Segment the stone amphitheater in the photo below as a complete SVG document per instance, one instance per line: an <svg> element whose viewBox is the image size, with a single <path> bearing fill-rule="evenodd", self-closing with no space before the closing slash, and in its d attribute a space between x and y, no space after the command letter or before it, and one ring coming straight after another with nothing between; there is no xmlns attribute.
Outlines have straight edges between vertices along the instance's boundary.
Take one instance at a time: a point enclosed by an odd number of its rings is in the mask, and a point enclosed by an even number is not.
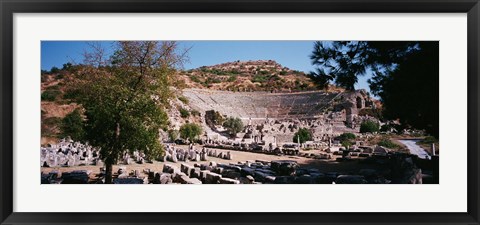
<svg viewBox="0 0 480 225"><path fill-rule="evenodd" d="M314 136L314 141L324 141L345 132L357 133L359 129L356 125L366 118L358 116L358 111L363 108L375 107L373 101L369 96L366 91L362 90L351 92L336 92L312 91L285 93L257 92L237 92L202 89L184 89L182 95L189 99L189 106L203 115L210 110L218 111L222 115L228 117L238 117L247 125L245 130L238 135L238 141L249 142L245 137L254 137L257 133L265 144L274 143L274 145L288 142L292 142L293 135L301 127L308 128ZM214 131L203 122L203 126L208 137L214 136L218 137L218 133ZM255 125L263 125L260 131ZM244 136L247 132L250 135Z"/></svg>
<svg viewBox="0 0 480 225"><path fill-rule="evenodd" d="M254 119L264 119L268 118L275 119L309 119L318 117L321 114L331 105L335 99L342 95L342 93L332 93L316 91L307 92L285 93L255 92L241 92L219 91L203 89L185 89L182 94L189 99L190 105L193 108L200 111L213 110L217 111L224 115L241 118L243 120Z"/></svg>

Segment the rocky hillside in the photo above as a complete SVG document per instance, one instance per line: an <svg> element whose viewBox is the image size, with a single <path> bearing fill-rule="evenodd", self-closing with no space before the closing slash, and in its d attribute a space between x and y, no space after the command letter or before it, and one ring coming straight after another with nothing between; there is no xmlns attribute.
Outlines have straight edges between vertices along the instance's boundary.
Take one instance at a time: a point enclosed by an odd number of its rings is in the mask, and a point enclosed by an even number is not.
<svg viewBox="0 0 480 225"><path fill-rule="evenodd" d="M293 70L283 66L272 60L258 60L256 61L239 61L231 62L210 66L205 66L198 68L180 72L180 76L185 81L186 87L193 88L206 88L214 90L237 91L268 91L275 92L298 91L316 90L317 89L304 72Z"/></svg>

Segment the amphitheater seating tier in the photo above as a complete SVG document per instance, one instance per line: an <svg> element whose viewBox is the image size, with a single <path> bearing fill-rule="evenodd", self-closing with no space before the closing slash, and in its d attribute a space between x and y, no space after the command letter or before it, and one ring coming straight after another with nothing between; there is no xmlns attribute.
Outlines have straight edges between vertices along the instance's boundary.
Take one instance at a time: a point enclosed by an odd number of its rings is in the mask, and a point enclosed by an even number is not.
<svg viewBox="0 0 480 225"><path fill-rule="evenodd" d="M257 92L238 92L218 91L199 89L183 89L183 95L189 99L189 103L192 108L201 111L213 110L218 111L222 114L230 116L238 117L242 119L269 118L277 118L281 119L288 118L312 118L321 115L323 108L328 107L332 100L340 94L336 93L328 93L319 91L313 92L279 93Z"/></svg>

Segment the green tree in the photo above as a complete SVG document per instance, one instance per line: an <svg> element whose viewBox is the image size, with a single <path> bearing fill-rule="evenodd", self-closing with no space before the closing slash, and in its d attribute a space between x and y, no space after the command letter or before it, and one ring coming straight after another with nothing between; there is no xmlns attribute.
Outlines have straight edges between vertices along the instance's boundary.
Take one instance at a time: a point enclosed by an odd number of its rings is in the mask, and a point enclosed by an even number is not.
<svg viewBox="0 0 480 225"><path fill-rule="evenodd" d="M202 131L201 127L199 125L192 123L186 123L180 127L180 137L185 140L187 140L191 142L194 142L197 138L200 134L201 136Z"/></svg>
<svg viewBox="0 0 480 225"><path fill-rule="evenodd" d="M237 133L241 132L244 128L244 125L240 118L229 117L229 118L224 121L223 125L227 130L232 137L236 137Z"/></svg>
<svg viewBox="0 0 480 225"><path fill-rule="evenodd" d="M384 107L383 118L393 120L399 119L402 126L422 129L438 138L439 122L439 41L336 41L332 42L315 42L311 56L312 64L316 66L316 71L309 74L312 81L322 88L327 88L331 82L348 90L354 90L354 86L357 82L359 77L370 71L373 77L369 79L371 92L380 97Z"/></svg>
<svg viewBox="0 0 480 225"><path fill-rule="evenodd" d="M85 61L87 65L83 71L68 85L70 89L75 89L78 94L75 100L83 106L85 111L85 139L93 146L101 149L100 154L106 165L106 183L112 183L112 167L124 152L138 150L143 152L150 157L157 157L164 150L159 140L159 130L166 127L168 119L165 109L168 105L168 101L173 95L170 87L175 78L175 69L182 61L183 57L177 53L177 42L132 41L116 42L113 55L106 59L97 44L92 52L85 54Z"/></svg>
<svg viewBox="0 0 480 225"><path fill-rule="evenodd" d="M375 72L393 67L408 55L416 50L415 48L416 42L394 41L344 41L322 42L318 41L314 43L314 49L310 57L313 65L317 66L315 72L310 72L309 77L321 88L328 88L329 83L333 82L337 85L345 88L348 90L355 90L354 86L357 82L359 77L365 75L369 69Z"/></svg>
<svg viewBox="0 0 480 225"><path fill-rule="evenodd" d="M173 142L178 139L179 135L179 131L177 130L176 130L170 129L172 130L168 130L168 135L169 139Z"/></svg>
<svg viewBox="0 0 480 225"><path fill-rule="evenodd" d="M60 69L59 68L54 66L54 67L51 68L50 73L51 74L60 72Z"/></svg>
<svg viewBox="0 0 480 225"><path fill-rule="evenodd" d="M313 140L312 137L312 133L306 128L301 128L294 134L293 138L293 142L298 143L296 142L300 141L300 143L306 143L304 142Z"/></svg>
<svg viewBox="0 0 480 225"><path fill-rule="evenodd" d="M65 116L62 120L61 126L62 136L67 137L69 137L76 141L83 140L85 135L84 125L84 121L82 117L82 115L79 109L75 109L75 110Z"/></svg>
<svg viewBox="0 0 480 225"><path fill-rule="evenodd" d="M360 133L371 133L378 132L380 128L378 123L370 120L368 120L363 122L362 122L360 126Z"/></svg>
<svg viewBox="0 0 480 225"><path fill-rule="evenodd" d="M370 80L370 85L372 92L380 97L383 104L384 112L384 117L393 120L398 119L402 125L424 130L428 133L438 138L439 134L439 42L419 42L418 47L419 50L409 55L407 59L392 70L381 73L376 73L374 77Z"/></svg>

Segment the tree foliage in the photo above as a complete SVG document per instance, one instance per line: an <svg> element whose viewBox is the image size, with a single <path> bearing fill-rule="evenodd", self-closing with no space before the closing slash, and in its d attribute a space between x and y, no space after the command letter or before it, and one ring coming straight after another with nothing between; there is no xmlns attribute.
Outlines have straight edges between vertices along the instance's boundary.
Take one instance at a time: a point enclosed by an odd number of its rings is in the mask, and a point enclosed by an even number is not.
<svg viewBox="0 0 480 225"><path fill-rule="evenodd" d="M383 73L377 73L370 81L371 91L382 99L385 117L391 119L399 119L402 125L406 125L419 129L425 129L428 134L438 137L439 131L439 49L438 42L419 42L418 46L419 50L409 55L408 59L401 63L394 70Z"/></svg>
<svg viewBox="0 0 480 225"><path fill-rule="evenodd" d="M378 132L380 128L378 123L370 120L368 120L363 122L362 122L360 126L360 133L371 133Z"/></svg>
<svg viewBox="0 0 480 225"><path fill-rule="evenodd" d="M342 134L337 138L341 141L348 140L354 140L356 138L355 134L351 133L344 133Z"/></svg>
<svg viewBox="0 0 480 225"><path fill-rule="evenodd" d="M185 123L187 124L183 124L180 128L180 137L185 140L189 140L191 142L195 141L200 134L201 136L202 131L201 127L199 125L192 123Z"/></svg>
<svg viewBox="0 0 480 225"><path fill-rule="evenodd" d="M313 51L310 57L313 65L317 66L316 71L308 75L320 88L326 88L332 83L353 91L359 77L368 73L374 75L369 81L371 92L380 97L384 107L383 118L393 120L399 119L403 126L426 130L430 134L438 137L439 117L439 42L435 41L336 41L332 42L315 42Z"/></svg>
<svg viewBox="0 0 480 225"><path fill-rule="evenodd" d="M85 135L84 125L84 121L82 117L82 114L79 109L75 109L75 110L68 114L62 119L61 127L62 136L65 137L69 137L74 140L78 141L79 140L83 140Z"/></svg>
<svg viewBox="0 0 480 225"><path fill-rule="evenodd" d="M229 118L224 121L223 126L224 127L228 130L229 134L233 136L234 137L241 131L244 129L244 125L240 118L229 117Z"/></svg>
<svg viewBox="0 0 480 225"><path fill-rule="evenodd" d="M85 55L85 62L87 66L81 71L77 73L75 79L70 79L69 88L74 90L76 94L74 100L82 105L85 111L85 135L84 139L92 145L101 149L101 155L106 164L107 170L106 184L111 182L111 168L125 151L133 151L138 150L144 152L147 156L154 157L158 156L163 149L159 139L159 130L167 125L168 119L164 109L168 106L168 101L173 95L170 87L175 75L175 69L182 61L181 55L177 54L177 44L173 42L133 41L124 41L115 43L114 54L110 57L105 57L104 52L98 45L92 44L92 51Z"/></svg>
<svg viewBox="0 0 480 225"><path fill-rule="evenodd" d="M348 148L354 144L355 144L355 138L356 138L355 134L351 133L344 133L337 137L337 138L340 142L345 148Z"/></svg>
<svg viewBox="0 0 480 225"><path fill-rule="evenodd" d="M301 142L299 143L306 143L304 142L309 141L313 140L312 137L312 133L306 128L300 128L294 135L292 141L296 143L299 141Z"/></svg>
<svg viewBox="0 0 480 225"><path fill-rule="evenodd" d="M169 131L168 129L168 134L169 140L173 142L178 139L180 135L179 130L175 130L171 129Z"/></svg>
<svg viewBox="0 0 480 225"><path fill-rule="evenodd" d="M406 56L415 50L415 42L406 42L358 41L344 41L322 42L318 41L314 43L314 48L310 57L313 65L317 66L315 72L310 72L309 77L321 88L327 88L330 83L334 83L349 90L355 90L354 86L358 81L358 77L365 75L369 70L374 71L380 71L386 68L390 68L400 61Z"/></svg>

